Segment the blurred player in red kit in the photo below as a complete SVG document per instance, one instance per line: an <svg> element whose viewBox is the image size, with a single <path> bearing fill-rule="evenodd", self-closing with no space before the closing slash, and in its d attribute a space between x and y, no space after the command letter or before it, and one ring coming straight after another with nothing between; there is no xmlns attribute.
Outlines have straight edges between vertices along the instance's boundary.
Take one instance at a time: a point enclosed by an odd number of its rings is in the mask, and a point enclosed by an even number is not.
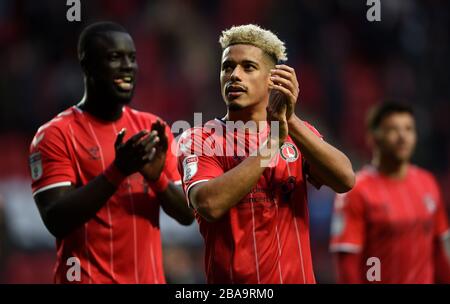
<svg viewBox="0 0 450 304"><path fill-rule="evenodd" d="M356 184L352 191L342 195L337 195L332 223L332 235L330 249L337 256L338 274L338 282L343 283L417 283L450 282L450 233L442 196L436 181L431 173L410 163L417 139L415 120L412 109L406 105L394 102L387 102L374 107L369 113L367 122L368 130L368 141L373 151L372 165L368 165L358 172ZM365 265L370 257L378 258L380 267L378 279L368 279L367 273L369 266Z"/></svg>
<svg viewBox="0 0 450 304"><path fill-rule="evenodd" d="M30 161L33 195L45 225L56 238L57 248L57 262L55 268L55 283L165 283L162 261L162 252L159 225L159 211L161 206L165 212L183 224L188 225L193 221L193 214L187 207L176 166L176 156L166 150L174 139L167 125L155 115L137 111L128 107L134 92L137 71L136 52L132 38L122 26L109 22L99 22L86 27L80 35L78 46L79 60L85 76L85 95L80 103L67 109L39 128L30 146ZM78 263L81 274L77 276L68 268Z"/></svg>
<svg viewBox="0 0 450 304"><path fill-rule="evenodd" d="M354 181L354 173L348 158L321 138L320 134L310 125L299 118L293 111L300 91L294 69L277 62L287 60L284 44L271 32L254 25L242 25L224 31L220 39L222 51L220 80L222 96L227 107L227 113L223 118L211 120L204 125L190 129L183 133L179 141L179 169L183 178L183 184L190 206L195 209L201 233L205 241L205 266L208 283L315 283L310 249L306 183L307 177L317 185L326 184L338 192L345 192L352 188ZM278 132L271 128L268 121L279 122ZM255 137L260 138L259 144L254 144ZM243 148L240 156L238 148Z"/></svg>

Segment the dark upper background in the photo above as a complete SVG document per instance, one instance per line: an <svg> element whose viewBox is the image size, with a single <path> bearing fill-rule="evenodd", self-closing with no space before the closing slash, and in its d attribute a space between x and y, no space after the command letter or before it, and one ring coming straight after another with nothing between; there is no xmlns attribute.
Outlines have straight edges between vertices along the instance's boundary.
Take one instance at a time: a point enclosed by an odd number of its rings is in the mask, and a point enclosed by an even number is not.
<svg viewBox="0 0 450 304"><path fill-rule="evenodd" d="M48 282L51 278L51 269L54 258L53 240L45 230L31 198L27 165L28 146L37 128L61 111L80 100L83 93L82 73L77 61L76 46L79 33L85 25L97 20L112 20L120 23L128 29L135 41L140 72L133 107L157 114L171 123L177 120L193 121L193 112L201 112L205 121L224 114L225 110L220 94L219 81L220 51L218 40L221 30L237 24L256 23L277 33L286 43L289 57L288 64L296 68L301 90L297 113L317 127L327 140L348 154L357 170L371 158L366 146L363 127L365 112L370 106L385 98L401 100L415 106L419 139L414 162L432 171L441 183L448 210L450 201L450 121L447 117L450 111L449 55L450 1L382 0L381 22L367 22L365 1L355 0L330 1L296 0L228 0L224 1L192 0L147 1L139 0L110 0L82 1L81 22L67 22L65 1L0 0L0 195L4 197L0 206L0 272L0 282ZM163 216L162 220L166 271L170 282L203 282L202 243L194 224L190 229L181 228ZM327 249L333 194L326 188L319 191L310 190L310 205L313 257L318 282L334 282L332 261Z"/></svg>

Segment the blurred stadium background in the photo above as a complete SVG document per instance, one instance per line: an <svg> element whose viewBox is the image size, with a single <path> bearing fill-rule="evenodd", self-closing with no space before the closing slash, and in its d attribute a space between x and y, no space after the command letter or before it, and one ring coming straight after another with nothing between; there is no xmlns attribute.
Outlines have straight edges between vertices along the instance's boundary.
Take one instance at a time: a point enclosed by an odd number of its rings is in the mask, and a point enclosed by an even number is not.
<svg viewBox="0 0 450 304"><path fill-rule="evenodd" d="M129 1L111 0L82 1L81 22L67 22L66 17L66 1L0 0L0 273L0 283L52 283L52 270L55 257L54 240L44 227L32 199L27 164L28 146L37 128L58 113L81 99L83 92L82 73L77 61L76 46L78 35L85 25L98 20L111 20L123 24L131 33L135 41L140 69L136 93L132 106L141 110L154 112L170 122L181 119L193 122L193 112L203 112L203 121L225 114L219 87L219 69L220 49L217 41L221 30L237 24L255 23L275 31L287 44L290 65L296 68L301 87L301 97L297 112L320 130L327 140L346 152L357 170L371 158L364 137L364 113L370 106L384 98L403 100L413 105L417 113L419 140L414 162L432 171L441 183L448 211L450 200L450 108L449 57L450 1L381 0L381 22L366 21L366 0L317 1L311 0L229 0L211 1L205 0ZM173 283L204 283L203 262L203 245L196 223L186 230L163 214L161 220L167 280ZM333 195L329 189L323 188L319 191L311 189L309 194L313 259L318 283L331 283L335 281L332 259L328 251L329 226Z"/></svg>

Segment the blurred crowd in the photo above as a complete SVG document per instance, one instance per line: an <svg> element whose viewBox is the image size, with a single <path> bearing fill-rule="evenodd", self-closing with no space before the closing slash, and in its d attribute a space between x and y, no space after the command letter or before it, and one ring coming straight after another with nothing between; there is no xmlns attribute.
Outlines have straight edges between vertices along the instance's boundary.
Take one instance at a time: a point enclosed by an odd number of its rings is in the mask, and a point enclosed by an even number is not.
<svg viewBox="0 0 450 304"><path fill-rule="evenodd" d="M370 152L366 145L364 127L365 113L369 107L383 99L401 100L414 106L417 116L419 139L414 162L432 171L440 181L448 211L450 202L450 119L446 118L450 111L449 55L450 1L381 0L381 22L368 22L366 1L356 0L227 0L213 1L201 0L129 1L111 0L81 1L81 22L68 22L66 18L66 1L46 0L0 0L0 282L37 283L51 282L53 265L55 258L54 241L43 225L32 199L27 161L28 146L37 128L61 111L79 101L83 94L83 76L77 60L76 46L79 34L85 25L98 20L113 20L125 26L135 40L139 70L137 89L132 106L140 110L156 113L170 123L180 119L193 122L194 112L201 112L205 121L224 114L225 108L221 99L219 83L220 53L218 38L222 30L233 25L255 23L274 31L287 44L288 64L296 68L301 90L297 113L316 127L328 141L349 155L356 170L370 160ZM179 283L204 283L203 264L203 244L196 223L186 230L162 214L162 233L164 248L164 259L168 282ZM329 283L335 280L333 265L328 249L329 225L334 195L328 188L312 190L309 195L313 260L318 282Z"/></svg>

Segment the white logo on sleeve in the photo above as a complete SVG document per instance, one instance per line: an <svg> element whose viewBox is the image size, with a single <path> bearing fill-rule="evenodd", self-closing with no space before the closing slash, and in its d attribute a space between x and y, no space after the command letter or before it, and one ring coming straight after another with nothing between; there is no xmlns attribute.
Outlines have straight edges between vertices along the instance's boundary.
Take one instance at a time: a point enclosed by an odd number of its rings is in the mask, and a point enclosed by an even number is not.
<svg viewBox="0 0 450 304"><path fill-rule="evenodd" d="M345 225L345 219L344 214L340 211L336 211L332 218L331 225L331 235L335 236L339 236L343 233Z"/></svg>
<svg viewBox="0 0 450 304"><path fill-rule="evenodd" d="M36 153L31 154L29 158L29 162L31 173L32 180L37 180L41 177L43 172L42 163L42 157L40 152L36 152Z"/></svg>
<svg viewBox="0 0 450 304"><path fill-rule="evenodd" d="M430 194L426 194L423 198L423 202L425 205L429 213L432 214L436 211L437 207L437 203L436 202Z"/></svg>
<svg viewBox="0 0 450 304"><path fill-rule="evenodd" d="M186 157L183 162L183 180L184 182L188 182L197 172L198 168L198 157L195 155L191 155L187 157Z"/></svg>

